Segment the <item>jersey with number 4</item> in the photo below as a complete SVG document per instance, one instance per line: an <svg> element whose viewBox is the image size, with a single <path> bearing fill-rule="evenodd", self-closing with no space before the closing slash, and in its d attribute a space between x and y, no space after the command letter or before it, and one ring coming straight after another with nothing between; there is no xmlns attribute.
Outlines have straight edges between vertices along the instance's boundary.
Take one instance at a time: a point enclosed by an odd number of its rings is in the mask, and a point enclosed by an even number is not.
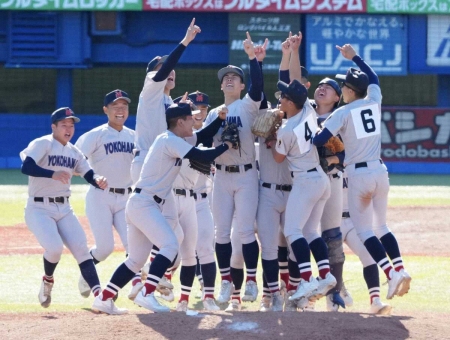
<svg viewBox="0 0 450 340"><path fill-rule="evenodd" d="M316 146L311 143L317 129L317 123L316 112L308 101L306 101L303 109L296 115L286 120L278 131L277 134L276 151L281 154L286 156L289 166L289 171L306 171L316 167L319 165L319 158Z"/></svg>
<svg viewBox="0 0 450 340"><path fill-rule="evenodd" d="M324 128L326 128L335 136L339 133L345 146L345 159L344 164L346 165L376 160L380 158L381 148L381 103L382 97L380 87L374 83L368 86L367 95L364 99L359 99L336 110L332 113L324 123Z"/></svg>

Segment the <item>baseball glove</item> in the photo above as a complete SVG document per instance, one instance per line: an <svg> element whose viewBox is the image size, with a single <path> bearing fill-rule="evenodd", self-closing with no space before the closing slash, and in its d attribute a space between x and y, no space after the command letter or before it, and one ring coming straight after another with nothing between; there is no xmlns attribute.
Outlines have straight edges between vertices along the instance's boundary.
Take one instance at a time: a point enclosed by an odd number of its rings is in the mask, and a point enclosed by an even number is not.
<svg viewBox="0 0 450 340"><path fill-rule="evenodd" d="M205 175L209 176L211 172L211 167L213 166L213 162L202 162L194 160L189 160L189 166L193 169Z"/></svg>
<svg viewBox="0 0 450 340"><path fill-rule="evenodd" d="M239 132L237 124L233 123L231 124L227 124L223 130L221 137L221 141L223 142L227 141L231 143L233 148L237 150L240 146L240 143Z"/></svg>
<svg viewBox="0 0 450 340"><path fill-rule="evenodd" d="M269 109L264 113L260 114L255 120L253 124L251 129L252 133L258 136L262 137L267 138L275 133L281 125L282 119L279 114L280 111L277 109Z"/></svg>
<svg viewBox="0 0 450 340"><path fill-rule="evenodd" d="M329 150L333 155L344 150L344 146L342 142L339 137L336 137L334 136L330 138L323 146Z"/></svg>

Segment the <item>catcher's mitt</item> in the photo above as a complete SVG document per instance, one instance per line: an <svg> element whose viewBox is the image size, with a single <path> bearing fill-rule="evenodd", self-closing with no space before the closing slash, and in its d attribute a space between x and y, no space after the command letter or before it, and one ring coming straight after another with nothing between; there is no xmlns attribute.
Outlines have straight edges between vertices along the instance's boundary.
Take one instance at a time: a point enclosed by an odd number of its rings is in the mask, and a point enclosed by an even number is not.
<svg viewBox="0 0 450 340"><path fill-rule="evenodd" d="M251 129L252 133L258 136L262 137L267 138L272 135L277 131L281 124L282 120L281 116L279 114L280 111L277 109L269 109L264 113L260 114L255 120L253 124Z"/></svg>
<svg viewBox="0 0 450 340"><path fill-rule="evenodd" d="M205 175L209 176L211 172L211 168L213 164L213 162L202 162L194 160L189 160L189 166L193 169Z"/></svg>
<svg viewBox="0 0 450 340"><path fill-rule="evenodd" d="M339 137L336 137L334 136L330 138L323 146L329 150L333 155L344 150L344 146L342 142Z"/></svg>
<svg viewBox="0 0 450 340"><path fill-rule="evenodd" d="M227 124L223 130L221 137L221 141L223 142L227 141L231 143L233 148L237 150L240 146L240 143L239 132L237 124L233 123L231 124Z"/></svg>

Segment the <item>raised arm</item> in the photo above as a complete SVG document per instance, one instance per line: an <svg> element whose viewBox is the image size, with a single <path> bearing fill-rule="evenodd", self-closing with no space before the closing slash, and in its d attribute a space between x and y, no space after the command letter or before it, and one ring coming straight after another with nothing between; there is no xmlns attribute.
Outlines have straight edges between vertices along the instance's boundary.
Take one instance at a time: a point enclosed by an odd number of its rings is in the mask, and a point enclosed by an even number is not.
<svg viewBox="0 0 450 340"><path fill-rule="evenodd" d="M247 37L244 41L243 44L245 52L248 56L250 61L250 73L251 83L249 87L248 93L252 100L257 101L261 101L261 95L263 83L261 70L257 60L255 52L255 47L251 39L249 32L246 32Z"/></svg>
<svg viewBox="0 0 450 340"><path fill-rule="evenodd" d="M188 28L185 36L178 46L171 52L156 74L153 78L154 82L159 82L165 80L169 76L170 72L174 69L186 47L187 47L190 42L194 40L197 34L201 32L201 30L195 23L195 19L194 17Z"/></svg>
<svg viewBox="0 0 450 340"><path fill-rule="evenodd" d="M290 45L290 38L292 35L290 31L288 38L282 43L282 58L280 63L279 74L279 80L284 82L288 84L290 83L289 68L289 62L291 54Z"/></svg>
<svg viewBox="0 0 450 340"><path fill-rule="evenodd" d="M369 79L369 84L374 84L379 85L379 80L377 75L373 69L358 55L357 54L353 47L349 44L346 44L341 47L336 45L336 48L340 51L344 58L351 60L359 67L362 72L366 73Z"/></svg>
<svg viewBox="0 0 450 340"><path fill-rule="evenodd" d="M299 49L301 44L302 38L302 34L303 33L299 32L298 35L291 36L290 39L290 45L291 55L289 65L289 69L290 79L291 81L295 79L301 82L302 75L301 72Z"/></svg>

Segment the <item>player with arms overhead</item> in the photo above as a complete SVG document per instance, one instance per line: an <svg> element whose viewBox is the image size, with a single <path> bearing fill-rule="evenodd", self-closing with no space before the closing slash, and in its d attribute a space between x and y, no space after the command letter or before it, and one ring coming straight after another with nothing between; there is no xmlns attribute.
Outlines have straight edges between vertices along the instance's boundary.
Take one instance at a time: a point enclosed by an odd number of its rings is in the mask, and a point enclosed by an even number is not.
<svg viewBox="0 0 450 340"><path fill-rule="evenodd" d="M314 145L322 146L334 135L340 134L346 149L344 164L349 181L348 194L348 204L350 216L358 235L370 254L385 273L388 279L388 288L387 299L392 299L394 295L401 296L408 292L411 278L404 268L398 244L395 237L386 225L386 217L389 187L389 182L387 169L380 158L381 148L381 92L378 77L371 67L364 62L356 53L351 45L347 44L341 47L336 46L345 58L354 62L361 69L349 68L346 75L336 75L337 79L341 81L343 100L348 104L333 112L324 123L324 129L313 138ZM392 260L392 266L388 258Z"/></svg>

